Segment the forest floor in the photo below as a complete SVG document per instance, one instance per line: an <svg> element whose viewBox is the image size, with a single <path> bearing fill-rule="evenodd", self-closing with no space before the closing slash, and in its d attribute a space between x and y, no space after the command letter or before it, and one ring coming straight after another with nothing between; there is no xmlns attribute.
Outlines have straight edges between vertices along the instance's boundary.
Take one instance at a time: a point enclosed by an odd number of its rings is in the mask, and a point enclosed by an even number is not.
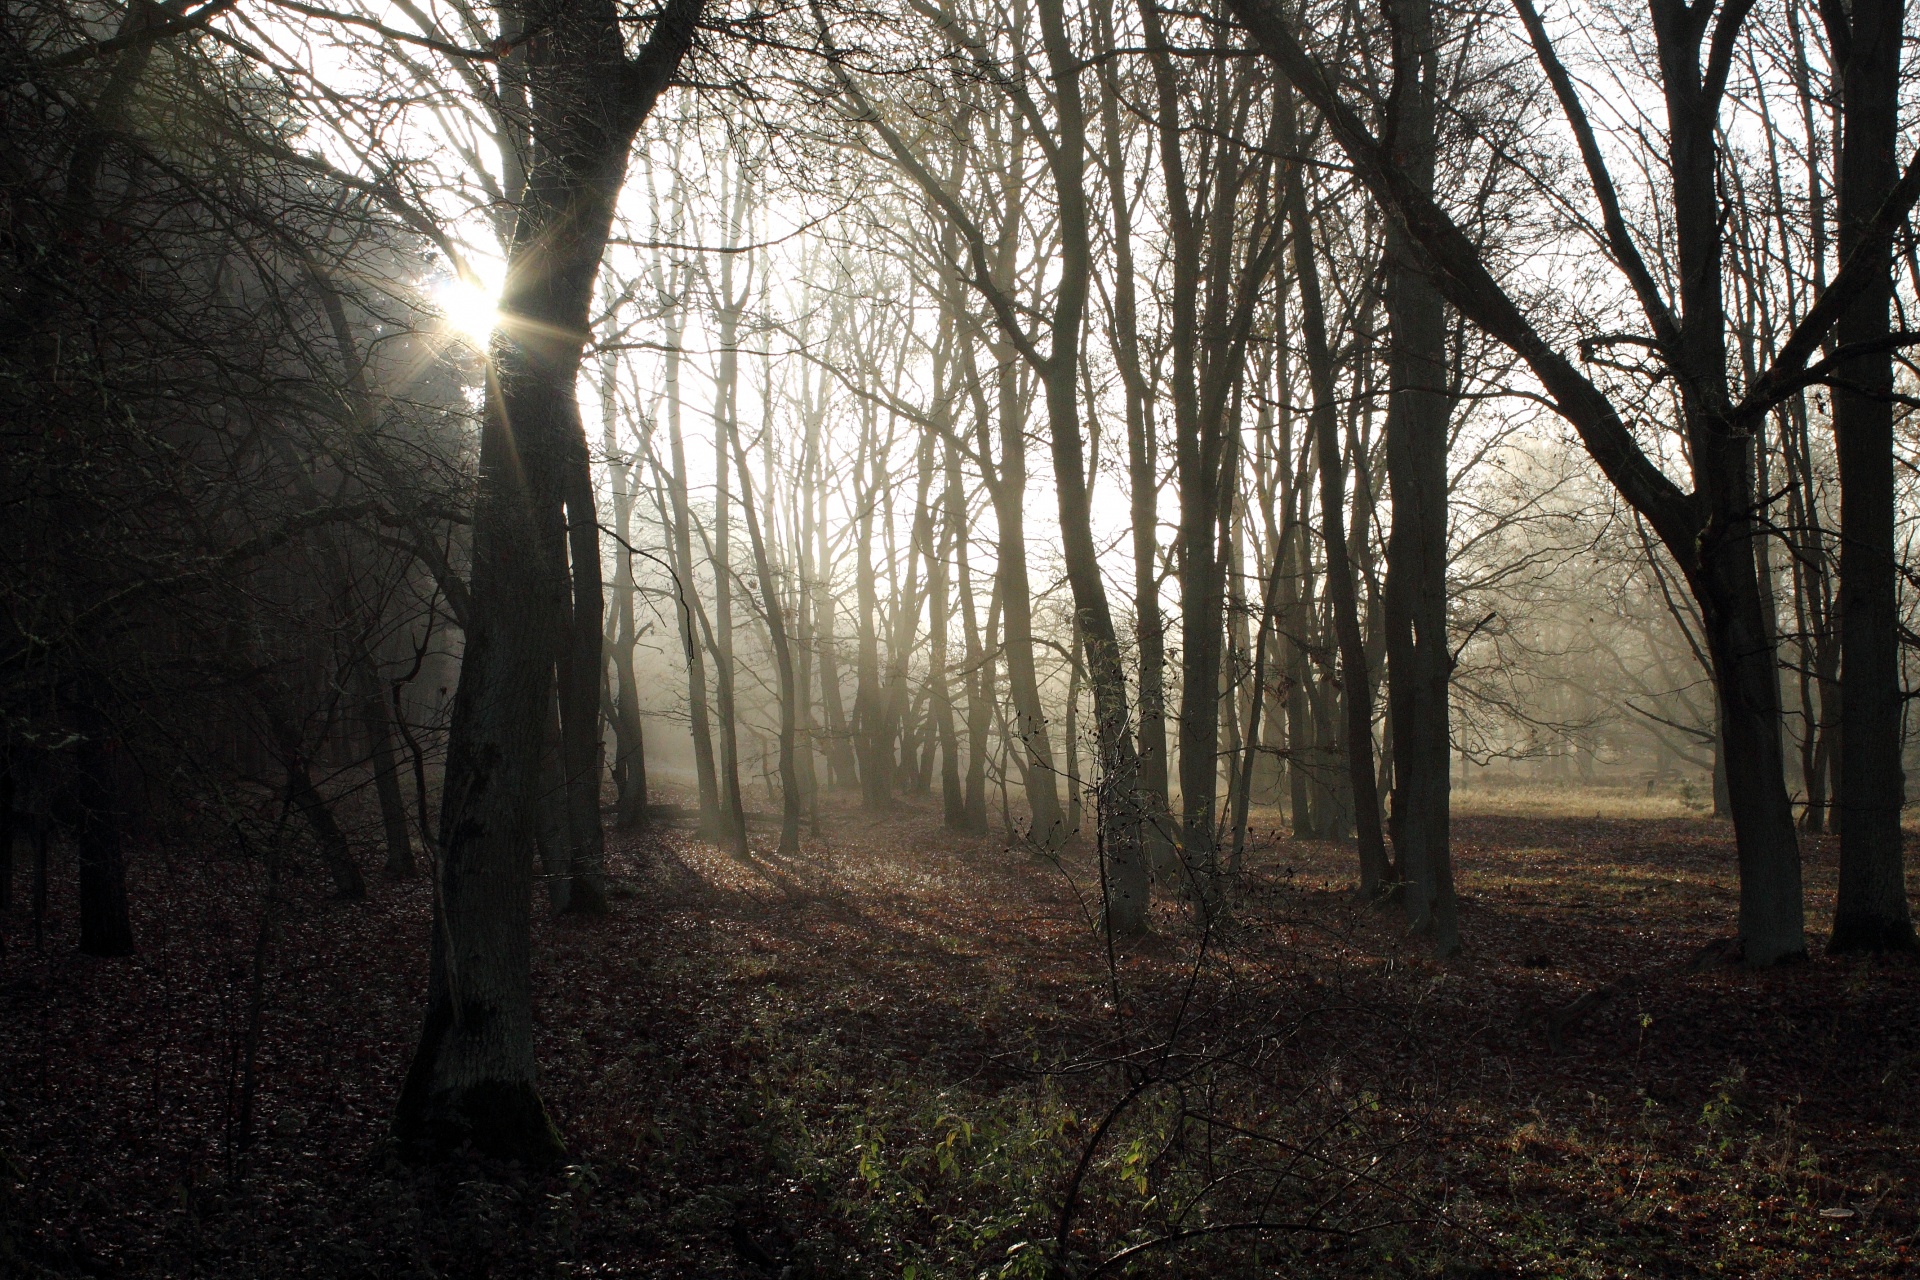
<svg viewBox="0 0 1920 1280"><path fill-rule="evenodd" d="M729 859L676 827L612 840L623 891L609 920L538 919L534 962L542 1086L573 1163L535 1172L466 1157L423 1169L398 1161L383 1135L420 1015L430 901L424 883L376 884L367 903L329 901L317 866L298 879L266 967L250 1145L237 1126L262 892L256 865L146 852L132 866L138 957L94 962L74 953L71 897L56 893L46 944L37 948L16 904L0 969L0 1275L869 1277L1090 1276L1888 1276L1920 1273L1920 971L1908 962L1821 959L1768 972L1688 965L1735 917L1730 830L1708 819L1575 817L1522 804L1456 821L1465 955L1435 964L1388 913L1352 899L1350 848L1258 836L1232 917L1204 934L1176 901L1159 904L1154 938L1110 955L1092 927L1093 855L1077 850L1055 863L941 830L936 802L877 816L835 811L798 858ZM1832 842L1807 842L1809 928L1821 930L1835 872Z"/></svg>

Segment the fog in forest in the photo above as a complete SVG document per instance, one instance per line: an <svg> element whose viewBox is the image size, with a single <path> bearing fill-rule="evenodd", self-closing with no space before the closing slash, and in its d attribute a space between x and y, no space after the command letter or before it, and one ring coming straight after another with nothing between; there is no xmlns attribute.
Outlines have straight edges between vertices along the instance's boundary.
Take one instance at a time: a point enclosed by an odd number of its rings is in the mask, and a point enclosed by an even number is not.
<svg viewBox="0 0 1920 1280"><path fill-rule="evenodd" d="M0 27L0 493L6 525L0 709L0 1258L25 1274L908 1276L1898 1274L1920 1210L1909 1167L1920 1002L1904 843L1920 560L1916 98L1900 3L1331 0L901 0L897 3L565 0L9 0Z"/></svg>

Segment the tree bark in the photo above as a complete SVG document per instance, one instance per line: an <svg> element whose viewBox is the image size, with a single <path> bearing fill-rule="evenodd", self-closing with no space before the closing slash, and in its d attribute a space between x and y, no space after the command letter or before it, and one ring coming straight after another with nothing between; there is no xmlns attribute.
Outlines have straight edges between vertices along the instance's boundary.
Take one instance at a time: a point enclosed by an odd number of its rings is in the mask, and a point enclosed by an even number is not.
<svg viewBox="0 0 1920 1280"><path fill-rule="evenodd" d="M710 836L722 826L717 769L710 721L705 651L697 621L688 470L682 427L680 379L688 278L676 272L677 294L666 300L663 365L671 471L668 480L672 510L671 544L675 576L676 620L687 670L689 723L694 756L699 813L698 828Z"/></svg>
<svg viewBox="0 0 1920 1280"><path fill-rule="evenodd" d="M1403 228L1389 220L1386 242L1386 298L1391 337L1386 452L1393 518L1387 549L1386 624L1392 729L1395 843L1407 921L1442 956L1460 947L1450 852L1450 777L1449 688L1453 664L1447 628L1447 452L1452 409L1444 300L1429 278ZM1393 138L1403 168L1417 189L1432 193L1435 173L1436 64L1431 0L1394 0L1395 117Z"/></svg>
<svg viewBox="0 0 1920 1280"><path fill-rule="evenodd" d="M930 645L928 680L932 697L932 709L939 746L943 821L949 830L965 830L968 825L966 798L960 770L959 747L949 663L951 596L950 559L955 542L964 535L960 527L965 515L958 491L959 466L951 438L944 442L944 463L948 482L943 486L941 532L938 546L930 564Z"/></svg>
<svg viewBox="0 0 1920 1280"><path fill-rule="evenodd" d="M467 1142L492 1155L539 1160L558 1158L563 1147L536 1089L529 964L532 849L543 720L555 670L556 629L567 588L562 541L567 429L578 425L575 389L594 284L633 137L690 46L703 0L669 0L634 62L625 58L619 17L610 2L535 6L527 17L543 30L530 63L534 153L509 255L502 330L496 334L480 443L480 475L473 522L472 610L449 741L427 1007L419 1043L399 1098L393 1129L403 1144L444 1149Z"/></svg>
<svg viewBox="0 0 1920 1280"><path fill-rule="evenodd" d="M802 797L796 760L797 720L797 695L794 664L780 595L754 503L751 481L735 418L729 419L729 438L741 485L741 503L762 597L778 677L779 701L779 774L781 787L782 819L777 853L788 858L798 854Z"/></svg>
<svg viewBox="0 0 1920 1280"><path fill-rule="evenodd" d="M1131 230L1132 215L1125 182L1127 167L1120 121L1119 90L1108 62L1101 77L1101 132L1114 257L1113 280L1113 351L1124 385L1138 670L1138 785L1144 857L1154 877L1171 883L1178 871L1169 794L1170 771L1165 713L1165 624L1160 599L1158 523L1159 484L1151 393L1140 350L1138 308ZM1109 3L1094 5L1103 50L1115 47Z"/></svg>
<svg viewBox="0 0 1920 1280"><path fill-rule="evenodd" d="M1839 469L1841 510L1840 611L1842 704L1839 748L1842 779L1839 880L1828 953L1917 949L1907 896L1900 819L1905 790L1901 762L1902 693L1899 670L1893 356L1889 350L1847 361L1832 386L1832 423ZM1839 253L1847 259L1898 179L1898 117L1904 0L1826 0L1821 6L1840 78L1841 134L1836 206ZM1873 279L1839 320L1835 333L1840 345L1885 342L1891 331L1892 259L1883 249Z"/></svg>
<svg viewBox="0 0 1920 1280"><path fill-rule="evenodd" d="M617 425L619 409L614 379L615 362L610 351L603 366L602 387L603 451L607 460L613 504L616 564L611 625L611 661L616 686L609 710L615 731L616 751L613 772L617 788L615 826L622 831L634 830L646 823L648 792L644 738L634 661L636 585L630 544L636 485L635 455L621 451Z"/></svg>
<svg viewBox="0 0 1920 1280"><path fill-rule="evenodd" d="M1061 244L1060 278L1054 302L1050 350L1041 371L1047 406L1063 549L1081 635L1100 748L1100 835L1105 858L1105 925L1113 936L1139 935L1147 932L1150 883L1142 848L1136 778L1137 764L1122 657L1098 562L1078 405L1080 346L1091 271L1091 251L1084 182L1087 151L1080 83L1080 60L1068 39L1061 0L1039 0L1038 11L1058 121L1058 135L1049 157L1057 189Z"/></svg>
<svg viewBox="0 0 1920 1280"><path fill-rule="evenodd" d="M105 959L129 956L135 952L128 906L122 833L124 808L120 792L118 750L106 718L90 705L82 707L79 725L81 739L76 748L77 819L76 832L79 878L80 952ZM44 869L36 886L36 924L44 914ZM42 835L38 853L44 866L46 836Z"/></svg>
<svg viewBox="0 0 1920 1280"><path fill-rule="evenodd" d="M356 665L356 678L364 728L367 736L386 849L385 874L395 878L410 878L416 871L410 826L400 783L399 766L394 744L392 717L388 700L383 694L371 655L363 655Z"/></svg>
<svg viewBox="0 0 1920 1280"><path fill-rule="evenodd" d="M1338 644L1347 762L1359 848L1361 894L1377 898L1386 885L1388 869L1374 767L1371 688L1345 528L1346 470L1339 439L1332 357L1325 328L1325 314L1304 180L1296 172L1286 192L1287 215L1292 228L1293 266L1300 296L1312 395L1310 418L1319 457L1322 538L1327 554L1326 588ZM1291 125L1285 131L1290 149L1298 133ZM1291 94L1283 110L1291 114Z"/></svg>
<svg viewBox="0 0 1920 1280"><path fill-rule="evenodd" d="M741 787L733 616L734 585L731 552L731 513L729 437L737 428L738 328L749 285L745 281L735 293L733 266L751 184L743 164L736 162L731 169L723 169L721 199L729 200L728 174L733 175L725 254L721 254L717 319L719 355L713 411L715 454L715 515L710 549L714 582L714 662L719 741L718 801L720 822L714 838L730 847L737 858L748 854L744 800Z"/></svg>

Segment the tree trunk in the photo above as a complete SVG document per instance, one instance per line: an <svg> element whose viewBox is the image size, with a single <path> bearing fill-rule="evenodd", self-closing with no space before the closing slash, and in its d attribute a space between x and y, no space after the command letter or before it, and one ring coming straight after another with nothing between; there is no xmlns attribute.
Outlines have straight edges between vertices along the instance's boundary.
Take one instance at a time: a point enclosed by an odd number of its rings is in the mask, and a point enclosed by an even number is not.
<svg viewBox="0 0 1920 1280"><path fill-rule="evenodd" d="M410 878L416 871L410 826L400 783L399 767L394 746L392 719L388 699L383 695L371 655L364 655L356 665L356 677L364 727L367 736L386 849L385 874L395 878Z"/></svg>
<svg viewBox="0 0 1920 1280"><path fill-rule="evenodd" d="M959 831L968 828L966 798L961 777L958 740L949 669L950 591L950 555L957 538L964 536L960 526L966 515L958 490L959 466L951 438L944 443L944 460L948 482L943 488L942 530L937 550L930 563L930 619L928 680L932 699L932 712L939 744L943 822L948 829Z"/></svg>
<svg viewBox="0 0 1920 1280"><path fill-rule="evenodd" d="M973 581L967 554L968 532L963 525L956 534L956 567L959 579L962 615L970 666L966 681L967 703L968 766L965 782L965 830L985 835L991 829L986 788L996 683L995 658L1001 599L997 581L989 593L988 614L984 630L977 625ZM960 489L957 455L949 455L950 502Z"/></svg>
<svg viewBox="0 0 1920 1280"><path fill-rule="evenodd" d="M1040 0L1037 7L1053 88L1059 135L1049 157L1057 189L1061 235L1060 279L1055 298L1051 349L1041 373L1046 399L1064 556L1082 639L1100 749L1099 825L1104 858L1105 925L1113 936L1137 935L1147 932L1150 883L1142 848L1136 781L1137 764L1122 655L1107 598L1092 530L1090 497L1077 400L1080 344L1091 272L1091 251L1084 185L1086 145L1079 81L1080 62L1068 39L1061 0Z"/></svg>
<svg viewBox="0 0 1920 1280"><path fill-rule="evenodd" d="M531 849L544 721L555 668L556 630L567 591L563 544L568 428L578 424L575 388L596 276L633 137L691 43L702 0L670 0L633 63L623 56L621 27L611 7L546 9L528 15L543 29L531 71L534 156L513 237L481 433L479 481L472 527L472 609L448 749L427 1008L419 1044L401 1091L393 1128L403 1143L449 1148L467 1141L488 1154L550 1161L563 1149L535 1086L530 979Z"/></svg>
<svg viewBox="0 0 1920 1280"><path fill-rule="evenodd" d="M1392 338L1386 452L1393 518L1387 552L1387 635L1392 723L1395 841L1408 923L1444 957L1460 947L1450 852L1450 774L1449 689L1452 661L1447 625L1448 437L1452 410L1444 303L1400 225L1389 220L1387 234L1387 306ZM1396 142L1412 181L1425 192L1434 190L1435 61L1431 0L1394 0Z"/></svg>
<svg viewBox="0 0 1920 1280"><path fill-rule="evenodd" d="M1041 849L1056 849L1065 837L1065 819L1058 799L1057 770L1051 750L1051 737L1039 693L1034 653L1032 603L1025 534L1026 469L1024 413L1020 409L1009 352L1001 375L1000 412L1001 459L997 482L992 484L999 539L999 590L1003 612L1004 656L1014 714L1015 751L1030 812L1029 839Z"/></svg>
<svg viewBox="0 0 1920 1280"><path fill-rule="evenodd" d="M263 677L255 692L266 720L276 754L285 773L288 798L310 827L320 854L333 879L338 896L349 901L365 898L365 880L348 842L335 819L328 803L315 786L307 763L306 744L281 691L267 683L270 677Z"/></svg>
<svg viewBox="0 0 1920 1280"><path fill-rule="evenodd" d="M820 654L821 692L825 716L829 768L833 783L844 791L857 785L858 769L852 729L846 712L837 639L837 605L832 589L832 561L825 507L825 491L816 462L815 489L820 505L816 526L819 550L818 575L813 589L814 627Z"/></svg>
<svg viewBox="0 0 1920 1280"><path fill-rule="evenodd" d="M874 414L870 405L864 418L860 452L855 471L867 475L865 487L855 486L859 513L856 552L856 591L858 606L858 645L852 725L863 803L870 810L882 810L891 802L892 786L889 751L884 732L877 615L879 607L877 577L873 556L875 541L875 513L884 480Z"/></svg>
<svg viewBox="0 0 1920 1280"><path fill-rule="evenodd" d="M602 391L603 450L608 461L614 510L615 564L611 656L616 687L610 710L617 744L613 771L617 787L615 828L627 832L646 824L648 793L644 739L634 661L636 584L630 546L636 478L634 457L621 451L617 428L618 408L614 379L615 362L610 351L603 366Z"/></svg>
<svg viewBox="0 0 1920 1280"><path fill-rule="evenodd" d="M106 719L90 706L82 708L76 770L78 820L76 833L79 876L80 952L110 959L134 953L127 896L122 831L123 816L117 747ZM36 884L36 917L44 917L44 870L39 871L41 882ZM44 868L45 838L43 834L39 855Z"/></svg>
<svg viewBox="0 0 1920 1280"><path fill-rule="evenodd" d="M557 699L547 718L540 768L538 811L534 834L535 851L540 867L540 876L551 909L557 914L570 909L573 888L572 861L576 843L572 829L573 815L569 801L563 755L563 731Z"/></svg>
<svg viewBox="0 0 1920 1280"><path fill-rule="evenodd" d="M0 914L9 911L13 905L15 846L16 831L14 802L15 786L11 757L13 752L7 749L5 757L0 757Z"/></svg>
<svg viewBox="0 0 1920 1280"><path fill-rule="evenodd" d="M1841 487L1840 619L1842 700L1839 751L1842 777L1839 880L1829 953L1916 949L1906 890L1900 816L1904 795L1901 750L1902 697L1898 637L1893 355L1885 350L1847 362L1832 387L1832 421ZM1844 262L1898 179L1899 91L1904 0L1856 0L1851 6L1822 5L1839 73L1842 123L1836 208L1839 252ZM1892 265L1890 254L1837 325L1839 344L1884 343L1891 331Z"/></svg>
<svg viewBox="0 0 1920 1280"><path fill-rule="evenodd" d="M1137 650L1139 674L1138 785L1144 856L1154 877L1170 883L1178 872L1169 796L1169 767L1165 712L1165 643L1158 561L1158 482L1151 393L1140 352L1131 209L1126 186L1128 168L1120 119L1120 94L1109 63L1102 66L1101 133L1113 248L1114 355L1124 384ZM1115 49L1110 4L1094 5L1103 50Z"/></svg>
<svg viewBox="0 0 1920 1280"><path fill-rule="evenodd" d="M1373 756L1371 688L1345 528L1346 469L1340 446L1332 360L1325 329L1325 316L1304 182L1297 174L1287 185L1288 216L1292 226L1293 261L1301 301L1313 401L1310 415L1319 457L1322 534L1327 556L1326 587L1337 639L1344 710L1346 756L1359 844L1361 894L1376 898L1385 887L1389 869L1382 831ZM1290 123L1286 131L1290 143L1297 132Z"/></svg>
<svg viewBox="0 0 1920 1280"><path fill-rule="evenodd" d="M750 183L741 165L723 171L722 201L728 200L727 173L734 175L726 254L722 253L718 323L719 362L715 377L715 517L710 549L715 589L713 652L719 737L719 826L713 838L729 846L736 857L744 858L749 850L741 785L733 615L729 436L737 429L738 325L746 294L745 284L736 295L733 286L733 263Z"/></svg>
<svg viewBox="0 0 1920 1280"><path fill-rule="evenodd" d="M696 776L700 830L712 835L721 825L717 770L710 723L704 648L697 623L688 472L681 419L680 375L688 282L682 275L679 294L670 300L663 320L665 353L663 359L671 474L668 478L672 509L671 545L675 577L676 620L688 675L688 709Z"/></svg>
<svg viewBox="0 0 1920 1280"><path fill-rule="evenodd" d="M577 398L569 394L562 408L563 451L561 480L571 593L559 617L563 629L556 648L556 672L562 724L561 757L564 771L572 882L567 909L585 915L605 915L609 908L604 881L604 833L600 813L601 780L605 772L602 728L604 595L597 504L594 497L588 449Z"/></svg>
<svg viewBox="0 0 1920 1280"><path fill-rule="evenodd" d="M796 761L797 718L797 696L794 665L780 596L753 499L750 475L738 434L737 417L730 417L728 437L741 485L741 503L761 592L778 677L779 701L779 773L781 790L782 820L777 852L789 858L800 853L799 834L802 798Z"/></svg>

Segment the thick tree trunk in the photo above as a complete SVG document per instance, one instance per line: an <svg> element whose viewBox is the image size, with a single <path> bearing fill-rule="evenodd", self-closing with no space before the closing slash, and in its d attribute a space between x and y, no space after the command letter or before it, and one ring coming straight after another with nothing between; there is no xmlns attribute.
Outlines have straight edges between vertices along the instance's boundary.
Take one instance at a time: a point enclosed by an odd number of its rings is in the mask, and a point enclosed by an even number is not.
<svg viewBox="0 0 1920 1280"><path fill-rule="evenodd" d="M1750 540L1758 532L1749 524L1701 544L1701 565L1691 578L1715 672L1721 719L1721 743L1741 873L1739 928L1748 964L1766 965L1805 954L1805 940L1799 853L1784 783L1784 762L1779 733L1779 688L1773 652L1766 644ZM1727 447L1746 453L1737 439Z"/></svg>
<svg viewBox="0 0 1920 1280"><path fill-rule="evenodd" d="M556 588L563 580L553 529L561 504L555 470L555 401L572 394L572 365L564 359L543 358L517 340L499 339L482 433L482 461L473 535L473 609L456 696L443 792L438 897L433 929L427 1015L402 1092L394 1130L404 1142L450 1148L466 1141L496 1154L546 1159L559 1155L562 1146L536 1090L529 977L529 897L555 654ZM518 315L538 314L542 294L524 267L520 290L510 289L508 303Z"/></svg>
<svg viewBox="0 0 1920 1280"><path fill-rule="evenodd" d="M563 730L558 703L556 699L548 716L540 764L539 793L534 839L541 879L551 909L556 913L566 912L571 906L573 883L573 853L576 843L572 829L573 813L569 801L563 755Z"/></svg>
<svg viewBox="0 0 1920 1280"><path fill-rule="evenodd" d="M1004 657L1014 714L1014 732L1019 745L1015 752L1031 816L1028 837L1040 849L1057 849L1067 832L1057 790L1057 769L1051 748L1051 735L1040 698L1034 653L1032 603L1025 532L1026 469L1025 422L1012 384L1014 377L1010 364L1001 374L1000 415L1001 456L998 480L992 486L999 540L999 591L1003 610Z"/></svg>
<svg viewBox="0 0 1920 1280"><path fill-rule="evenodd" d="M1842 703L1839 885L1828 952L1914 950L1917 946L1906 891L1900 815L1904 797L1901 751L1902 694L1899 669L1893 375L1891 351L1850 360L1832 387L1833 427L1841 488L1840 610ZM1838 249L1845 261L1898 179L1898 117L1904 0L1855 0L1851 5L1823 4L1841 81L1842 127L1837 194ZM1891 330L1891 256L1839 322L1835 335L1841 345L1884 342Z"/></svg>
<svg viewBox="0 0 1920 1280"><path fill-rule="evenodd" d="M1199 302L1204 234L1192 210L1185 167L1176 76L1156 5L1148 1L1139 6L1152 57L1158 112L1158 147L1168 214L1171 269L1169 353L1175 428L1179 515L1177 539L1181 625L1181 693L1178 746L1181 805L1181 850L1189 891L1200 902L1211 902L1217 860L1215 814L1218 790L1220 685L1223 640L1224 576L1219 556L1221 423L1203 406L1198 367L1200 332Z"/></svg>
<svg viewBox="0 0 1920 1280"><path fill-rule="evenodd" d="M597 506L594 496L587 443L576 397L568 396L563 411L564 448L561 481L572 592L561 615L563 629L556 648L556 671L562 727L561 751L571 847L568 910L587 915L605 915L609 908L604 881L604 833L600 813L601 781L605 772L602 728L604 595Z"/></svg>
<svg viewBox="0 0 1920 1280"><path fill-rule="evenodd" d="M535 1086L529 963L532 850L543 720L553 684L558 625L568 590L564 557L565 468L578 424L575 390L594 283L633 136L690 45L702 0L670 0L634 63L624 58L621 24L611 6L533 7L528 20L542 30L531 72L534 156L515 230L482 425L479 482L472 529L472 612L449 740L427 1006L420 1041L402 1089L393 1128L404 1143L445 1148L468 1142L490 1154L548 1161L563 1150Z"/></svg>
<svg viewBox="0 0 1920 1280"><path fill-rule="evenodd" d="M1392 722L1395 842L1407 920L1442 956L1460 947L1450 852L1450 773L1449 690L1452 662L1447 626L1447 449L1451 412L1444 303L1401 226L1390 221L1387 232L1387 306L1392 338L1386 454L1393 520L1387 550L1387 636ZM1430 194L1434 184L1435 61L1430 0L1394 0L1396 100L1400 108L1394 138L1413 182Z"/></svg>

